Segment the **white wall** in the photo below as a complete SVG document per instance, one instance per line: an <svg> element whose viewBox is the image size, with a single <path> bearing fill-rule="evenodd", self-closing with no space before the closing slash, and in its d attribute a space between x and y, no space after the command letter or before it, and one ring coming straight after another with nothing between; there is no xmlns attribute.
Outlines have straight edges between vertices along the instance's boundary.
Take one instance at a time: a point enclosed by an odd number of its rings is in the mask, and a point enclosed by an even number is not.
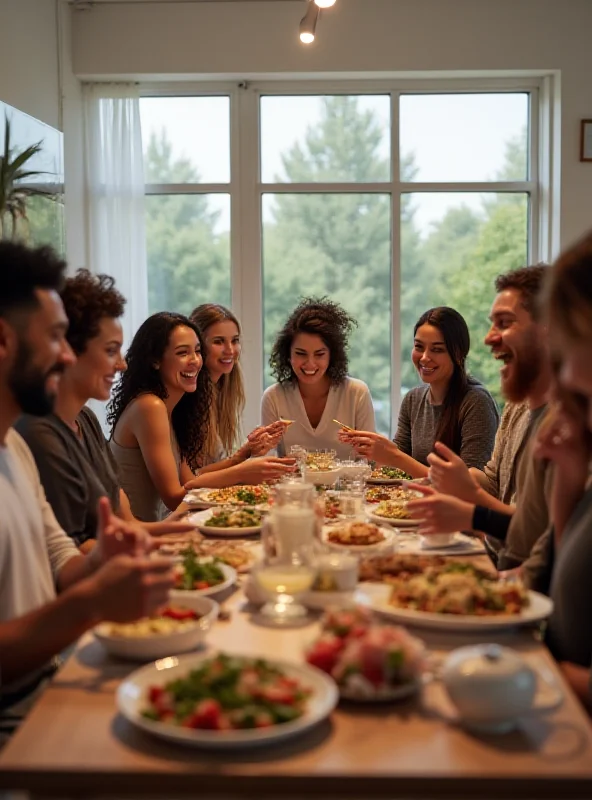
<svg viewBox="0 0 592 800"><path fill-rule="evenodd" d="M588 0L339 0L335 7L321 16L316 43L307 49L298 43L296 33L304 2L242 2L217 2L96 5L92 10L73 13L73 65L76 75L112 79L122 76L142 78L160 76L246 77L299 74L394 74L523 70L561 71L561 239L564 244L580 235L592 223L592 164L579 163L579 119L592 117L592 94L589 77L592 73L592 49L588 43L592 26L592 2Z"/></svg>
<svg viewBox="0 0 592 800"><path fill-rule="evenodd" d="M5 102L56 128L61 128L58 47L57 0L0 0L0 100Z"/></svg>

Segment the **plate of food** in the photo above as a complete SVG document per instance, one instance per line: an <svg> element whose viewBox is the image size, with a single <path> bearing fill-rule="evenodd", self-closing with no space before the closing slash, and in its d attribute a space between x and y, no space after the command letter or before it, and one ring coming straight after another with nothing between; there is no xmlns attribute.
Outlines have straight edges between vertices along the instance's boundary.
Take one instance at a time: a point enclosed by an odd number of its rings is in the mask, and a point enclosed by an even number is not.
<svg viewBox="0 0 592 800"><path fill-rule="evenodd" d="M368 608L354 607L353 608L327 611L321 622L321 634L306 651L306 658L309 663L329 674L337 684L342 698L359 702L382 702L400 700L416 693L421 686L423 674L426 668L426 652L423 643L401 627L381 624L376 621Z"/></svg>
<svg viewBox="0 0 592 800"><path fill-rule="evenodd" d="M392 529L372 523L357 520L336 525L327 525L323 527L321 535L322 541L331 548L359 553L380 549L388 546L392 546L394 537Z"/></svg>
<svg viewBox="0 0 592 800"><path fill-rule="evenodd" d="M406 507L406 502L417 494L409 491L409 497L398 497L395 499L380 501L377 506L367 505L367 514L372 521L383 524L387 523L396 527L418 527L421 521L412 519Z"/></svg>
<svg viewBox="0 0 592 800"><path fill-rule="evenodd" d="M243 542L245 543L209 540L200 544L196 549L199 556L213 558L235 569L237 573L241 574L248 573L252 568L260 556L261 552L261 546L259 542Z"/></svg>
<svg viewBox="0 0 592 800"><path fill-rule="evenodd" d="M269 487L264 485L237 485L235 486L216 489L199 489L190 491L184 499L189 505L216 506L237 506L241 507L248 506L254 507L260 510L268 510L272 492Z"/></svg>
<svg viewBox="0 0 592 800"><path fill-rule="evenodd" d="M397 485L404 481L411 481L413 480L412 476L400 469L393 467L383 466L374 468L367 479L367 483L374 484Z"/></svg>
<svg viewBox="0 0 592 800"><path fill-rule="evenodd" d="M171 603L154 615L131 623L116 623L104 622L94 628L93 633L110 655L131 660L149 661L194 650L203 640L220 613L218 603L207 597L183 597L182 603Z"/></svg>
<svg viewBox="0 0 592 800"><path fill-rule="evenodd" d="M188 548L182 555L182 561L175 565L175 587L171 592L171 597L178 601L189 594L205 596L211 595L221 592L235 584L237 576L236 570L216 558L200 556L194 548Z"/></svg>
<svg viewBox="0 0 592 800"><path fill-rule="evenodd" d="M196 525L199 531L205 534L218 537L233 536L244 536L256 534L261 531L263 514L261 510L253 507L236 507L230 506L212 510L205 520L196 520Z"/></svg>
<svg viewBox="0 0 592 800"><path fill-rule="evenodd" d="M481 539L458 532L447 534L439 534L420 536L411 530L401 531L397 537L397 550L402 553L429 553L454 556L467 555L476 555L485 553L485 548Z"/></svg>
<svg viewBox="0 0 592 800"><path fill-rule="evenodd" d="M338 700L337 688L333 680L323 672L307 664L218 653L169 658L147 666L131 674L120 686L117 693L118 709L128 721L152 735L178 743L204 748L224 750L248 747L280 741L297 735L311 728L330 715Z"/></svg>
<svg viewBox="0 0 592 800"><path fill-rule="evenodd" d="M327 522L333 521L339 519L343 514L342 502L337 493L328 492L320 498L320 502L324 503L324 517Z"/></svg>
<svg viewBox="0 0 592 800"><path fill-rule="evenodd" d="M428 567L418 574L384 578L386 582L370 595L372 609L397 621L413 626L444 630L473 632L506 628L535 623L547 618L552 613L553 605L549 598L535 592L528 591L519 580L500 580L468 563L448 560L442 565Z"/></svg>

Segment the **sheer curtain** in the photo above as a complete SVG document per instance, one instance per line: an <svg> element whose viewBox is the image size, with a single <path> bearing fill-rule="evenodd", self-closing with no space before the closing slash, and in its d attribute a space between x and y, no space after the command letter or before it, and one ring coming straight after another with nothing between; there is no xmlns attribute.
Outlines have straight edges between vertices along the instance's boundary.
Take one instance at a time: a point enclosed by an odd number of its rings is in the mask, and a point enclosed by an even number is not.
<svg viewBox="0 0 592 800"><path fill-rule="evenodd" d="M85 135L85 164L88 206L88 266L92 272L109 274L115 278L117 287L127 299L124 321L124 347L129 346L133 335L148 313L143 157L139 105L139 91L137 85L131 84L87 84L83 87Z"/></svg>
<svg viewBox="0 0 592 800"><path fill-rule="evenodd" d="M128 347L135 332L148 313L143 157L139 105L139 92L136 84L86 84L83 88L85 138L85 172L87 195L87 265L92 272L109 274L115 278L117 287L127 300L123 324L124 352ZM91 401L91 405L107 434L105 404Z"/></svg>

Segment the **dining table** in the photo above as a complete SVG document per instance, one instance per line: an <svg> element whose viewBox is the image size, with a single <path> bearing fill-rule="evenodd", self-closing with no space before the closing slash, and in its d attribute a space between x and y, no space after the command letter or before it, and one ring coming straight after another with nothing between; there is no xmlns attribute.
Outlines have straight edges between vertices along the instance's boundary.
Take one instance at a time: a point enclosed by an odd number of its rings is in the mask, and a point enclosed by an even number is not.
<svg viewBox="0 0 592 800"><path fill-rule="evenodd" d="M418 694L396 702L373 703L340 702L330 717L291 740L220 752L202 750L159 739L135 727L118 712L115 693L119 685L139 665L109 657L91 631L83 636L8 745L0 753L0 792L23 792L34 798L108 797L213 798L400 798L408 800L435 798L533 798L592 798L592 729L589 717L571 691L541 639L539 626L472 633L420 629L410 631L424 640L433 658L441 658L458 646L485 641L512 647L533 667L551 674L564 695L561 704L549 713L525 715L513 731L503 734L477 734L462 727L440 680L428 681ZM219 599L224 613L209 632L204 646L209 650L303 662L304 651L319 632L320 612L311 612L304 625L292 628L276 628L262 625L243 591L245 576ZM486 566L487 556L476 556L471 561Z"/></svg>

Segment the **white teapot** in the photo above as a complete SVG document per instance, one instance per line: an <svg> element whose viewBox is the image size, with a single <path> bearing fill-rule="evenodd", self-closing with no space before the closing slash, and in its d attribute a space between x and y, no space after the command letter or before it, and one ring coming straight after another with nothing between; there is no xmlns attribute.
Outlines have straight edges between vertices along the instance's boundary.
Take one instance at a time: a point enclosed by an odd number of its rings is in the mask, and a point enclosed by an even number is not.
<svg viewBox="0 0 592 800"><path fill-rule="evenodd" d="M482 644L455 649L448 655L441 669L441 678L451 700L458 711L462 725L479 732L502 733L514 729L520 717L535 712L543 712L556 708L563 701L563 694L550 671L535 671L515 650L495 644ZM539 679L551 692L551 699L544 702L537 701Z"/></svg>

